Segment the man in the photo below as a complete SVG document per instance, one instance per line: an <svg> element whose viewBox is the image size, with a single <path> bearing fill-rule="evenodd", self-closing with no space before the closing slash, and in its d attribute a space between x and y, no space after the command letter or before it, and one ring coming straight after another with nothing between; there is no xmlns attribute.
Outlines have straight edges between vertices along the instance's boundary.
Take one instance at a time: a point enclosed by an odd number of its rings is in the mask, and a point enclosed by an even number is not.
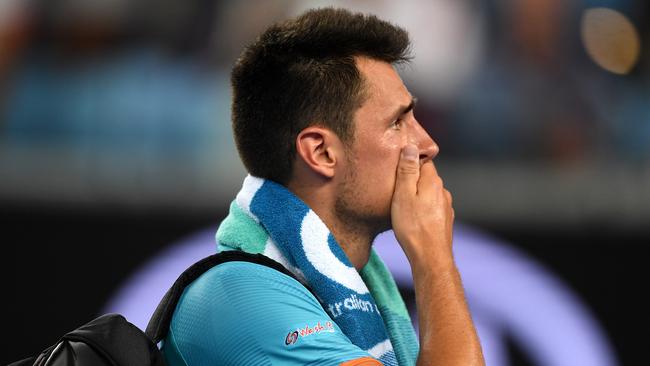
<svg viewBox="0 0 650 366"><path fill-rule="evenodd" d="M453 211L450 197L432 162L439 148L413 117L415 101L392 66L408 60L409 39L406 31L373 17L335 9L319 9L267 29L242 55L232 71L233 100L232 113L234 134L240 155L249 173L217 235L220 250L239 250L262 254L283 264L296 278L254 263L230 262L211 269L187 289L176 310L163 351L171 365L218 364L347 365L483 365L480 345L465 302L461 281L452 256ZM376 235L392 227L412 267L420 328L419 346L403 302L388 271L370 247Z"/></svg>

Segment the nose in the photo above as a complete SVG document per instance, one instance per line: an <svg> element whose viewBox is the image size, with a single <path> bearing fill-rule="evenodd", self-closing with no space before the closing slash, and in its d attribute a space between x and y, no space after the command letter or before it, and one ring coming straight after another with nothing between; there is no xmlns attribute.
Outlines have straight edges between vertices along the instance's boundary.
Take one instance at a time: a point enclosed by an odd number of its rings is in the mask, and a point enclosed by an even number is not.
<svg viewBox="0 0 650 366"><path fill-rule="evenodd" d="M432 160L439 152L439 147L431 137L417 121L415 121L414 126L415 127L413 137L415 145L419 148L419 158L421 164Z"/></svg>

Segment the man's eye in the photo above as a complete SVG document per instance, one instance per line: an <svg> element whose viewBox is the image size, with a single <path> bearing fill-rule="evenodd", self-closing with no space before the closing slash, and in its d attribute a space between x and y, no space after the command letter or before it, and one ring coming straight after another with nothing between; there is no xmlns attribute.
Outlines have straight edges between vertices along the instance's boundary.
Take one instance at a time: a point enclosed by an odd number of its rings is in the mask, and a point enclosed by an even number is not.
<svg viewBox="0 0 650 366"><path fill-rule="evenodd" d="M402 119L400 118L401 119L397 119L390 124L391 128L398 128L400 127L402 123Z"/></svg>

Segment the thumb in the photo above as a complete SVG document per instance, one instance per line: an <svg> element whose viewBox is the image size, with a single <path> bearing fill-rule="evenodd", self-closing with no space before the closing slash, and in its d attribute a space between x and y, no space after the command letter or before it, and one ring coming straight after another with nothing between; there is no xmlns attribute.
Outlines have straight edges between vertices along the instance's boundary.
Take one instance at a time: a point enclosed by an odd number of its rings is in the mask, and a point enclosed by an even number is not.
<svg viewBox="0 0 650 366"><path fill-rule="evenodd" d="M417 192L417 184L420 175L419 154L418 148L415 145L409 144L402 149L397 167L395 189L395 195L400 195L404 194L409 195L415 195Z"/></svg>

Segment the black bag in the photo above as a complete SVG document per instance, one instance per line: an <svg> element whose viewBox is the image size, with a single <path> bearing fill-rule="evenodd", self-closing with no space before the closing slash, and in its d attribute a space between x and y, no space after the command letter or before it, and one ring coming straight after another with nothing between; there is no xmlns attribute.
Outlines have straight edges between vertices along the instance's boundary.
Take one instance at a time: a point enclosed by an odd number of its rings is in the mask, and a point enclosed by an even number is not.
<svg viewBox="0 0 650 366"><path fill-rule="evenodd" d="M226 251L205 258L194 264L182 273L165 295L157 307L144 333L120 314L107 314L99 317L65 335L54 345L46 349L39 355L10 364L9 366L155 366L164 366L165 362L157 344L166 337L173 314L184 290L189 284L211 268L222 263L232 261L246 261L270 267L294 278L294 276L280 264L260 254L253 254L237 251Z"/></svg>
<svg viewBox="0 0 650 366"><path fill-rule="evenodd" d="M162 355L152 340L134 325L128 322L121 314L107 314L99 317L65 335L54 345L43 351L40 355L11 364L10 366L52 366L95 365L99 366L118 365L140 365L165 366Z"/></svg>

